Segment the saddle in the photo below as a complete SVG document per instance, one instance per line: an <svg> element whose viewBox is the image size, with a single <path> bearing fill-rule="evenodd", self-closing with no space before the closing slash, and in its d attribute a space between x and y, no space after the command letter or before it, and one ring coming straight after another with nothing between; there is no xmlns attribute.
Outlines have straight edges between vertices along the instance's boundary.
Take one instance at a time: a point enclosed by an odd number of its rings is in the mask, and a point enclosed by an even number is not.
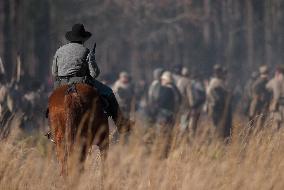
<svg viewBox="0 0 284 190"><path fill-rule="evenodd" d="M90 78L87 76L59 76L55 78L57 79L56 80L54 84L54 88L56 88L63 85L68 85L80 83L83 83L91 85Z"/></svg>

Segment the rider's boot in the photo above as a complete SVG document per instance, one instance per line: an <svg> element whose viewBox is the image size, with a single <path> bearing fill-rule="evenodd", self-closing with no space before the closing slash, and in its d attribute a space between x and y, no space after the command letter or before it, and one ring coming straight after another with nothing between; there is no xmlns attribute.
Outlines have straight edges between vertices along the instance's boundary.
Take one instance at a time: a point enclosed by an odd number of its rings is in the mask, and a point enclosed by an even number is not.
<svg viewBox="0 0 284 190"><path fill-rule="evenodd" d="M104 96L107 100L109 104L108 108L106 110L107 114L112 118L120 133L129 131L131 127L132 123L129 119L124 116L121 110L114 94L112 92L110 95L106 96Z"/></svg>

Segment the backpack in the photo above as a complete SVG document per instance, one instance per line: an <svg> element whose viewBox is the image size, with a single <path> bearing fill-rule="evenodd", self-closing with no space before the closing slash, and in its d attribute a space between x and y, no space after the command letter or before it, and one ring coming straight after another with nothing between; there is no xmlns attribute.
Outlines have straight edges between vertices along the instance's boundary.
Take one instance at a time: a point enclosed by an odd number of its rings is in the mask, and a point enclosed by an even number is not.
<svg viewBox="0 0 284 190"><path fill-rule="evenodd" d="M206 100L206 93L204 88L201 83L194 81L193 81L191 85L191 90L193 99L193 103L192 107L195 108L197 108L201 106Z"/></svg>

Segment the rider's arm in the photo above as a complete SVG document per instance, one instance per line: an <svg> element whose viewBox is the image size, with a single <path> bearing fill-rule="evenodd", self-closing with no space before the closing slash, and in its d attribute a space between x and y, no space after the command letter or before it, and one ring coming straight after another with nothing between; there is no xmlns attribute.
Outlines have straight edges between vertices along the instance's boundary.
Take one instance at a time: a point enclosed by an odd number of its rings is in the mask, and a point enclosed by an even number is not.
<svg viewBox="0 0 284 190"><path fill-rule="evenodd" d="M94 51L90 51L87 58L88 64L89 69L91 77L96 78L99 76L100 72L100 70L96 62L95 53Z"/></svg>
<svg viewBox="0 0 284 190"><path fill-rule="evenodd" d="M58 76L58 72L57 59L57 53L54 57L52 65L52 76L57 77Z"/></svg>

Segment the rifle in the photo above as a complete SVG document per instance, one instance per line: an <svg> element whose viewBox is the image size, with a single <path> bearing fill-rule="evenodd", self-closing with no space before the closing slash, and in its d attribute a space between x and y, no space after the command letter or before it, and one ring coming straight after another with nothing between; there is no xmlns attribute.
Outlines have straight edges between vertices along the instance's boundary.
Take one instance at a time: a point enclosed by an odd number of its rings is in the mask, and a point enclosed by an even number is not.
<svg viewBox="0 0 284 190"><path fill-rule="evenodd" d="M96 52L96 43L95 41L92 51L91 49L91 53L95 54Z"/></svg>

